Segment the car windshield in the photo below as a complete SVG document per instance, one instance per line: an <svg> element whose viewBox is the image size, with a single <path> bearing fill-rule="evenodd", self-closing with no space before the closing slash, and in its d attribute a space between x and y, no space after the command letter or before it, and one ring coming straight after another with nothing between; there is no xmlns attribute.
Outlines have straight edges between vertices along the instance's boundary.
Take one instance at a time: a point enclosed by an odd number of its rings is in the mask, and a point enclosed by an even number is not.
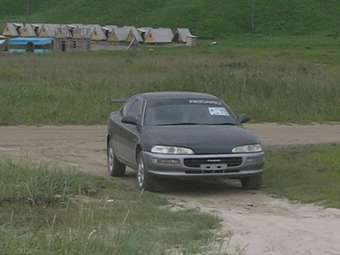
<svg viewBox="0 0 340 255"><path fill-rule="evenodd" d="M145 125L163 126L170 125L237 125L235 119L222 102L216 100L196 99L181 99L179 100L175 99L173 100L153 101L152 103L148 103L145 114Z"/></svg>

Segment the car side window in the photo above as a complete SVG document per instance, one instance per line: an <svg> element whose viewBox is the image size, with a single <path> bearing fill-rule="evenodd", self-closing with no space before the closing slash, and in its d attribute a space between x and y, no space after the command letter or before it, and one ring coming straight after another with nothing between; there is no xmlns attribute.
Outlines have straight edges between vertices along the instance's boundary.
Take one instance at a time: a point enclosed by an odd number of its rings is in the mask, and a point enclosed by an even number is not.
<svg viewBox="0 0 340 255"><path fill-rule="evenodd" d="M136 99L129 99L122 108L121 110L121 114L122 116L126 116L127 114L127 112Z"/></svg>
<svg viewBox="0 0 340 255"><path fill-rule="evenodd" d="M135 99L131 102L127 103L128 104L124 107L123 114L125 116L133 116L138 117L142 112L142 101L139 99Z"/></svg>

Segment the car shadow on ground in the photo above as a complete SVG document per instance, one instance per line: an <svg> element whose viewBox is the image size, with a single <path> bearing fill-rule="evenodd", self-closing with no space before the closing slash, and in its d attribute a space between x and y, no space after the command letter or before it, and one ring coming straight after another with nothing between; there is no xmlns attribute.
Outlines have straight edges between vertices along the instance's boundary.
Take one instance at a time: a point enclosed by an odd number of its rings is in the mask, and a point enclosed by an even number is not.
<svg viewBox="0 0 340 255"><path fill-rule="evenodd" d="M159 180L160 184L163 189L162 192L172 195L183 195L200 196L204 195L205 197L210 195L223 194L227 195L228 194L238 193L238 192L242 191L239 181L235 180L219 179L210 179L206 180L199 178L195 179L163 179Z"/></svg>
<svg viewBox="0 0 340 255"><path fill-rule="evenodd" d="M204 195L206 197L219 195L229 195L246 193L250 193L242 188L239 180L235 180L224 178L201 178L186 179L170 178L162 178L158 179L159 186L159 192L168 195L173 195L177 196L184 195L196 196L200 196ZM133 185L137 189L136 173L133 170L129 169L123 179L128 185Z"/></svg>

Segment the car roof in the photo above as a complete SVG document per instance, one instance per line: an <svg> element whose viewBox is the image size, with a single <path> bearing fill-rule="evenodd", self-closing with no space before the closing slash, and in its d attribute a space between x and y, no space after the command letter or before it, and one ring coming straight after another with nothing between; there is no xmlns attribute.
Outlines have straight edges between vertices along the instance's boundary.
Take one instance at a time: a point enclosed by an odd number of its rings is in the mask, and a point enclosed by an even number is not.
<svg viewBox="0 0 340 255"><path fill-rule="evenodd" d="M215 96L208 94L204 93L192 92L172 91L168 91L170 92L155 92L143 93L135 96L143 98L148 101L158 100L165 99L182 99L193 98L206 99L217 100L219 99Z"/></svg>

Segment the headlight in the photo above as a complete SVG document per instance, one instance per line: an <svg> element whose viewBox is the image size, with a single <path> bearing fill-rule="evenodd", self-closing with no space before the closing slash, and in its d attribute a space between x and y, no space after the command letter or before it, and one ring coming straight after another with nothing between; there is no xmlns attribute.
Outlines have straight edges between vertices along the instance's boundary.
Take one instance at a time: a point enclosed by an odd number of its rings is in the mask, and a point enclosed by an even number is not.
<svg viewBox="0 0 340 255"><path fill-rule="evenodd" d="M151 151L152 153L165 154L181 155L186 154L194 154L194 152L192 149L180 147L170 146L162 146L158 145L153 147L152 147Z"/></svg>
<svg viewBox="0 0 340 255"><path fill-rule="evenodd" d="M259 144L255 144L251 145L248 145L240 146L233 148L232 152L235 153L251 153L262 152L262 146Z"/></svg>

